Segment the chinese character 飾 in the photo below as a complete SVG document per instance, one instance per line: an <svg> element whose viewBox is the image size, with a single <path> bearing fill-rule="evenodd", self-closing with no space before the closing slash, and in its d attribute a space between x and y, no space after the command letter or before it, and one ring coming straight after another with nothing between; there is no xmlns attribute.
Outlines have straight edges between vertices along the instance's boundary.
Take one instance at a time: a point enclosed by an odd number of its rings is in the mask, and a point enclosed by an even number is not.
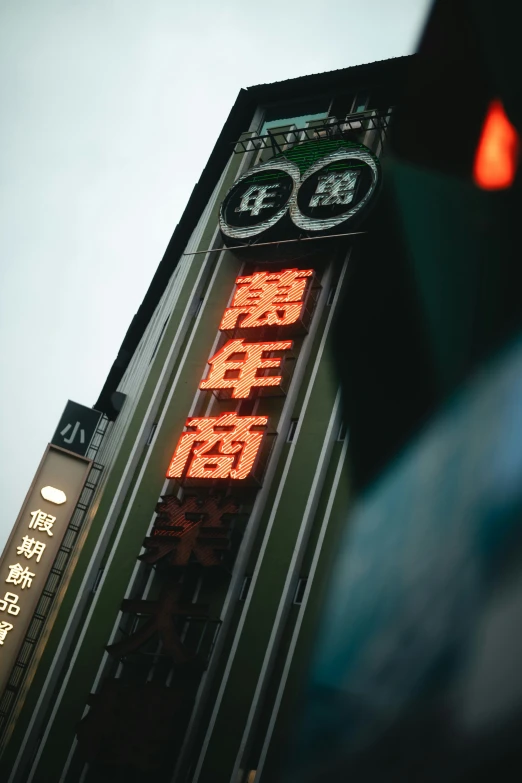
<svg viewBox="0 0 522 783"><path fill-rule="evenodd" d="M13 626L12 624L4 621L0 621L0 645L3 645L6 638L7 634L11 629L12 631Z"/></svg>
<svg viewBox="0 0 522 783"><path fill-rule="evenodd" d="M0 611L5 611L7 608L7 612L15 616L19 614L20 608L18 604L18 596L15 594L7 591L3 599L0 599Z"/></svg>
<svg viewBox="0 0 522 783"><path fill-rule="evenodd" d="M232 398L248 398L252 387L276 387L280 385L282 379L279 375L263 376L258 376L258 370L280 367L281 358L271 358L263 357L264 353L274 351L282 351L292 348L292 341L280 341L245 344L243 339L237 339L228 341L208 362L211 366L210 372L205 380L200 383L200 389L232 389ZM237 377L230 377L230 371L238 371Z"/></svg>
<svg viewBox="0 0 522 783"><path fill-rule="evenodd" d="M269 420L267 416L239 416L235 413L225 413L218 417L192 418L187 419L186 425L190 430L181 435L166 475L170 478L181 478L188 463L186 478L218 478L245 479L252 469L263 435L262 429L253 430L252 428L264 428Z"/></svg>
<svg viewBox="0 0 522 783"><path fill-rule="evenodd" d="M8 566L10 570L7 578L5 579L6 583L12 583L20 586L23 590L26 586L31 588L32 580L36 574L29 571L27 567L23 568L18 562L17 564Z"/></svg>
<svg viewBox="0 0 522 783"><path fill-rule="evenodd" d="M308 278L312 278L313 270L288 269L277 273L259 272L235 279L237 286L231 306L225 310L220 326L220 330L229 330L237 328L257 328L267 326L286 326L297 322L302 311L304 294Z"/></svg>
<svg viewBox="0 0 522 783"><path fill-rule="evenodd" d="M22 541L23 542L17 549L17 554L22 555L29 559L36 555L36 562L39 562L47 544L38 541L33 538L29 538L28 536L23 536Z"/></svg>
<svg viewBox="0 0 522 783"><path fill-rule="evenodd" d="M359 171L349 170L344 172L329 172L319 176L316 192L311 198L309 204L310 207L334 205L349 205L353 199Z"/></svg>
<svg viewBox="0 0 522 783"><path fill-rule="evenodd" d="M32 518L28 528L38 529L44 532L47 532L49 536L53 535L51 528L56 520L56 517L39 510L30 513Z"/></svg>

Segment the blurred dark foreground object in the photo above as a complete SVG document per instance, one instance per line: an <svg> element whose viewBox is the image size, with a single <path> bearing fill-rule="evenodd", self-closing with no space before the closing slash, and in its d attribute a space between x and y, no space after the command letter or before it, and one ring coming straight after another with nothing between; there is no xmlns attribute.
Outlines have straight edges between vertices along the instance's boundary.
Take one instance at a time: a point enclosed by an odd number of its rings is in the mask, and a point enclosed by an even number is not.
<svg viewBox="0 0 522 783"><path fill-rule="evenodd" d="M522 134L522 3L518 0L440 0L434 4L403 101L396 113L382 196L366 235L351 256L351 281L336 331L335 354L344 389L354 486L362 499L351 515L333 567L308 687L282 778L285 783L353 782L362 783L478 783L522 780L522 338L522 274L520 229L522 212L520 141Z"/></svg>
<svg viewBox="0 0 522 783"><path fill-rule="evenodd" d="M522 3L518 0L500 0L493 6L483 0L440 0L435 3L391 129L391 153L383 160L384 188L378 205L350 261L350 286L335 329L335 354L345 393L345 421L349 424L353 478L357 491L366 488L437 409L468 377L522 328L521 214L522 210L521 167L517 151L522 135ZM475 166L485 127L494 107L500 105L513 134L511 145L497 145L499 154L510 157L512 175L500 189L486 190L476 185Z"/></svg>
<svg viewBox="0 0 522 783"><path fill-rule="evenodd" d="M360 783L430 783L518 781L522 779L522 623L522 338L511 352L477 377L365 497L356 509L339 548L319 630L316 653L295 744L283 780L287 783L318 783L322 781L356 781Z"/></svg>

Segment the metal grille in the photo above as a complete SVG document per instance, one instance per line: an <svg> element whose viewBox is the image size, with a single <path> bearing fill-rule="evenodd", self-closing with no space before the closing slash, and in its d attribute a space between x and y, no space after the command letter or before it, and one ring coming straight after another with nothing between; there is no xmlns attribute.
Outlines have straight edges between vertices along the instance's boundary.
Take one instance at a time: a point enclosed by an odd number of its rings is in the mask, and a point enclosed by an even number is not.
<svg viewBox="0 0 522 783"><path fill-rule="evenodd" d="M37 645L54 604L55 598L84 522L104 467L100 464L93 462L88 477L63 538L62 542L44 587L0 702L0 740L4 737L7 727L15 709L28 673ZM109 421L105 414L100 421L86 456L90 459L94 460L106 432Z"/></svg>
<svg viewBox="0 0 522 783"><path fill-rule="evenodd" d="M385 140L391 120L391 109L386 111L370 110L350 115L343 119L329 118L308 128L301 130L278 131L274 134L269 133L265 135L238 140L234 145L234 151L237 155L258 150L272 149L274 155L281 153L290 146L307 141L335 140L344 138L352 139L356 136L364 135L369 132L374 132L382 145Z"/></svg>

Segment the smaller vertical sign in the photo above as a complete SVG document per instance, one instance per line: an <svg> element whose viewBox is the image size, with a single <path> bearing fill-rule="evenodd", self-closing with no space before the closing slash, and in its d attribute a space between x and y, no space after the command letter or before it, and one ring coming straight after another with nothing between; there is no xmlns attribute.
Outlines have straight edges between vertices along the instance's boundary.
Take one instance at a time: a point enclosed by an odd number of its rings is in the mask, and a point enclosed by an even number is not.
<svg viewBox="0 0 522 783"><path fill-rule="evenodd" d="M5 686L43 590L92 463L84 457L49 444L0 560L0 695Z"/></svg>
<svg viewBox="0 0 522 783"><path fill-rule="evenodd" d="M86 455L91 442L103 413L69 400L61 417L57 428L52 438L51 443L80 455Z"/></svg>

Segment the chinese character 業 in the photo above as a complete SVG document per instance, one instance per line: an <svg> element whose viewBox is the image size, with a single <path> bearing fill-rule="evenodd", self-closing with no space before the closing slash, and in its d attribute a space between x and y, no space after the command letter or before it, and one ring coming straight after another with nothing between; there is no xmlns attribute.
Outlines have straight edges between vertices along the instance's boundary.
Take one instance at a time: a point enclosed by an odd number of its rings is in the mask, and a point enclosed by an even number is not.
<svg viewBox="0 0 522 783"><path fill-rule="evenodd" d="M56 520L56 517L39 510L31 512L32 519L28 527L41 530L51 536L53 535L51 528Z"/></svg>
<svg viewBox="0 0 522 783"><path fill-rule="evenodd" d="M302 310L304 293L308 279L312 277L313 270L288 269L277 273L259 272L235 279L237 286L231 306L225 310L220 326L220 330L228 330L238 328L257 328L267 326L286 326L297 322Z"/></svg>
<svg viewBox="0 0 522 783"><path fill-rule="evenodd" d="M225 413L218 417L192 418L187 419L186 426L191 429L181 435L166 475L170 478L181 478L188 463L186 478L218 478L245 479L252 469L263 435L263 430L269 419L265 416L239 416L235 413Z"/></svg>
<svg viewBox="0 0 522 783"><path fill-rule="evenodd" d="M309 207L336 205L348 205L353 199L356 185L359 174L358 171L349 170L344 172L329 172L319 176L317 188L315 194L311 197Z"/></svg>
<svg viewBox="0 0 522 783"><path fill-rule="evenodd" d="M0 645L3 645L6 638L7 634L11 629L12 631L13 626L12 624L4 621L0 621Z"/></svg>
<svg viewBox="0 0 522 783"><path fill-rule="evenodd" d="M36 574L29 571L27 567L23 568L18 562L17 564L8 566L10 570L7 578L5 579L6 583L12 583L20 586L23 590L26 586L31 588L32 580Z"/></svg>
<svg viewBox="0 0 522 783"><path fill-rule="evenodd" d="M18 596L15 594L10 592L6 592L4 599L0 599L0 611L5 611L7 608L7 612L15 616L19 614L20 608L18 604Z"/></svg>
<svg viewBox="0 0 522 783"><path fill-rule="evenodd" d="M39 562L47 544L38 541L33 538L29 538L28 536L23 536L21 546L17 547L17 554L21 556L23 553L27 560L36 555L36 562Z"/></svg>
<svg viewBox="0 0 522 783"><path fill-rule="evenodd" d="M280 385L282 378L277 375L269 375L259 376L257 371L280 367L281 358L269 358L262 355L268 352L282 351L292 348L292 341L280 341L245 344L243 339L237 339L228 341L208 362L211 366L210 372L205 380L200 383L200 389L232 389L232 398L248 398L252 387L276 387ZM231 371L237 372L237 377L230 377Z"/></svg>

